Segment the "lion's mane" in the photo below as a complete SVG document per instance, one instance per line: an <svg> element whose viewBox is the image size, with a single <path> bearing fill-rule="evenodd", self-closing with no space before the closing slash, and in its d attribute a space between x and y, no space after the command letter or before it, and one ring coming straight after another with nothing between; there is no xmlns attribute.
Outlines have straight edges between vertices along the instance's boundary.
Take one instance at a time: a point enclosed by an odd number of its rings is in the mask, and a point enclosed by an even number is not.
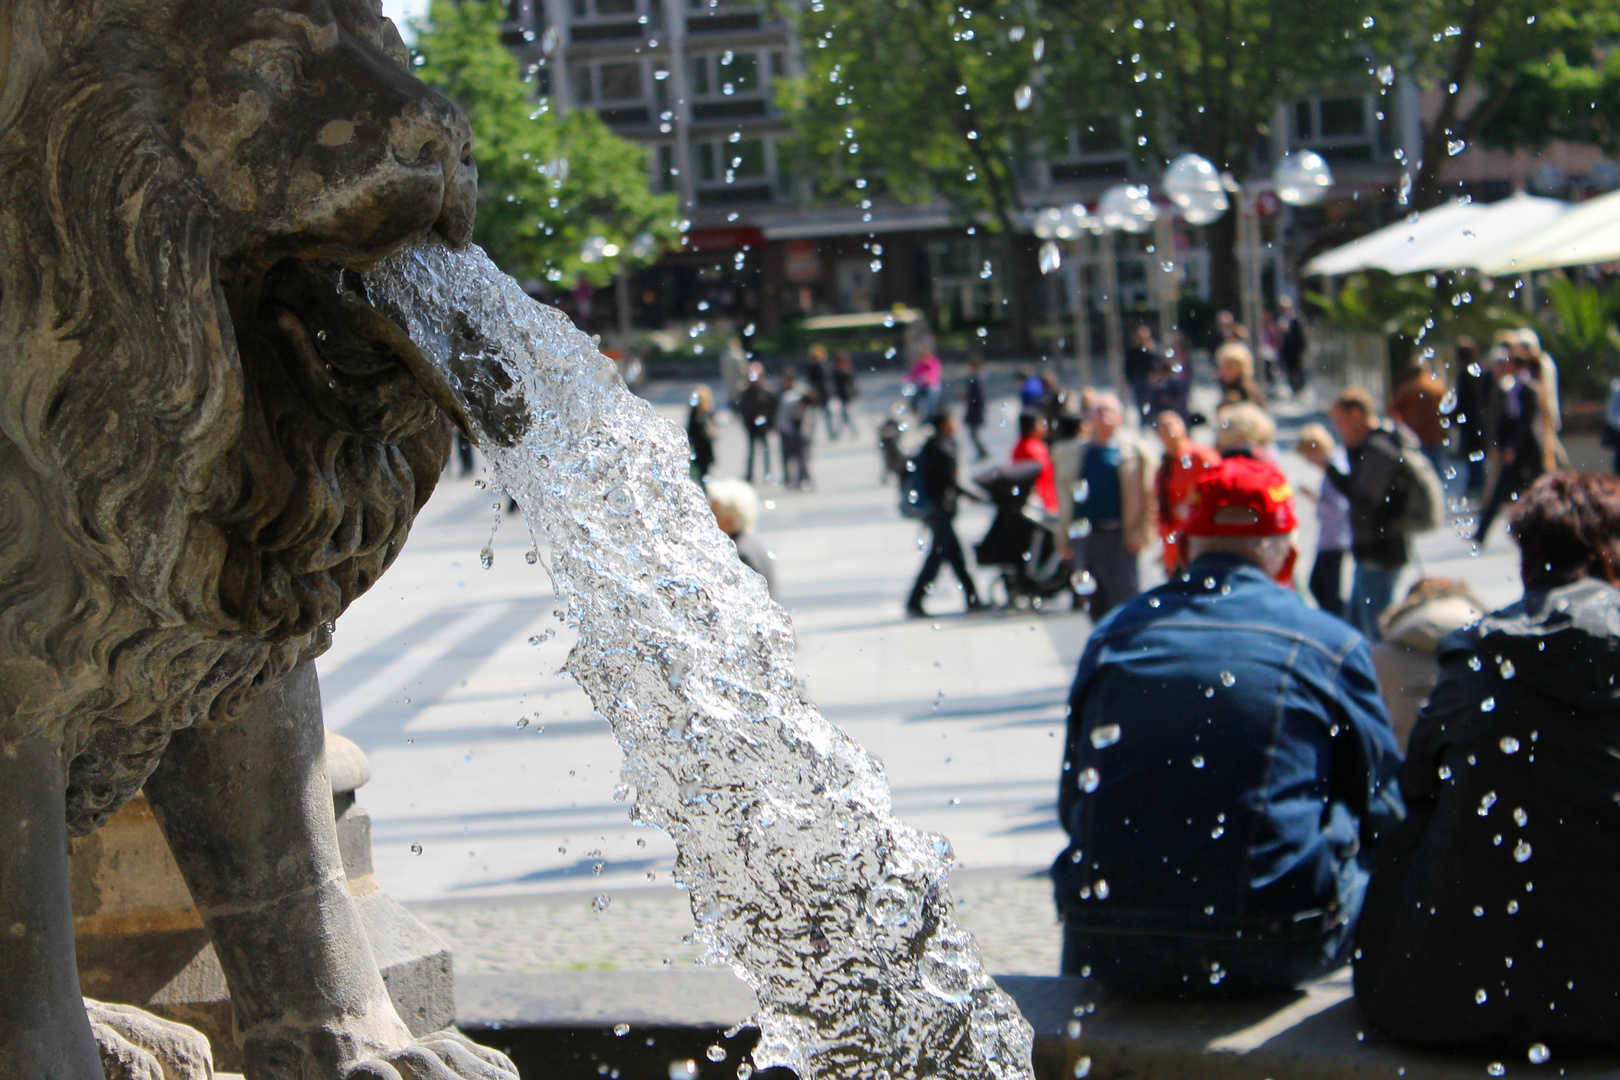
<svg viewBox="0 0 1620 1080"><path fill-rule="evenodd" d="M333 428L303 403L253 329L255 311L232 311L219 264L211 210L164 120L175 104L148 71L176 61L167 45L139 29L105 25L50 41L12 41L0 91L0 745L28 736L59 739L69 772L69 826L76 834L91 830L140 786L177 728L233 719L255 690L326 647L331 621L390 564L448 457L450 428L444 422L392 446Z"/></svg>

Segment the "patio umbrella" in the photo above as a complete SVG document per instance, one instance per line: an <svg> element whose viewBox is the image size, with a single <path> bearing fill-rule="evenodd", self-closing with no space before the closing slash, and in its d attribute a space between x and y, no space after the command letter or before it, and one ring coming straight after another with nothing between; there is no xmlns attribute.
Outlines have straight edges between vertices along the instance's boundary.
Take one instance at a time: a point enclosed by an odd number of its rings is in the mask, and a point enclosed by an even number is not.
<svg viewBox="0 0 1620 1080"><path fill-rule="evenodd" d="M1620 190L1577 204L1542 228L1531 233L1503 240L1479 251L1473 264L1486 274L1496 276L1548 268L1620 261Z"/></svg>

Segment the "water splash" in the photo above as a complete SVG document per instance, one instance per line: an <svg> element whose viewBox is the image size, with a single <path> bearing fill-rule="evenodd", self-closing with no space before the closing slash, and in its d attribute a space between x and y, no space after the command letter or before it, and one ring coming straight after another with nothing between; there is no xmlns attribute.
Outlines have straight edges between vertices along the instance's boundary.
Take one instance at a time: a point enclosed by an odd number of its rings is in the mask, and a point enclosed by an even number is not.
<svg viewBox="0 0 1620 1080"><path fill-rule="evenodd" d="M610 723L625 757L622 779L634 788L633 818L667 832L678 843L677 876L688 890L709 963L728 963L755 989L761 1005L756 1066L788 1065L802 1077L1031 1078L1031 1028L983 970L975 944L953 915L946 879L953 855L944 837L920 833L894 817L883 768L809 701L794 671L792 627L757 575L742 566L689 475L684 434L627 391L612 364L561 313L531 300L476 247L458 253L431 246L403 252L365 276L370 299L393 315L449 381L501 486L515 498L532 532L552 545L551 568L579 637L565 665Z"/></svg>

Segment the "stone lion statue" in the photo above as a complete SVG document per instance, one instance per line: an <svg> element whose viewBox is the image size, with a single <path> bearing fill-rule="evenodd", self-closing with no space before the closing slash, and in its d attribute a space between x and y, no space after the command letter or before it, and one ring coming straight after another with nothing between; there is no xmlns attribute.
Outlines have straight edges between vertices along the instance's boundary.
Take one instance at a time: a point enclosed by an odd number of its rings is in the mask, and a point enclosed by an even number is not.
<svg viewBox="0 0 1620 1080"><path fill-rule="evenodd" d="M0 1076L60 1080L193 1076L184 1031L127 1008L84 1003L77 987L65 856L67 835L87 833L143 785L209 930L232 993L239 1043L250 1078L512 1079L511 1063L451 1032L415 1040L393 1011L342 878L322 757L322 728L314 665L339 614L391 564L447 460L456 405L397 325L368 303L358 271L403 245L430 238L462 246L471 234L476 187L469 128L454 106L412 77L401 40L374 0L0 0L0 830Z"/></svg>

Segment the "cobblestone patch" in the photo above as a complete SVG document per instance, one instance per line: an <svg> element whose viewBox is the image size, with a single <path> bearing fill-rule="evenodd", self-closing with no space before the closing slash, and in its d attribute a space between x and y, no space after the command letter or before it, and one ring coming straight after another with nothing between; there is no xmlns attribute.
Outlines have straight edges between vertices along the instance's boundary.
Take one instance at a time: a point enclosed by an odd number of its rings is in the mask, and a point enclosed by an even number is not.
<svg viewBox="0 0 1620 1080"><path fill-rule="evenodd" d="M644 889L618 893L604 911L595 910L590 896L572 895L444 907L437 905L418 909L417 914L451 943L457 974L660 970L669 967L691 967L702 954L702 947L692 942L693 922L684 891ZM1057 972L1062 933L1054 918L1049 882L1043 873L1032 877L997 874L964 875L951 883L960 921L976 936L986 969L995 974L1051 975Z"/></svg>

